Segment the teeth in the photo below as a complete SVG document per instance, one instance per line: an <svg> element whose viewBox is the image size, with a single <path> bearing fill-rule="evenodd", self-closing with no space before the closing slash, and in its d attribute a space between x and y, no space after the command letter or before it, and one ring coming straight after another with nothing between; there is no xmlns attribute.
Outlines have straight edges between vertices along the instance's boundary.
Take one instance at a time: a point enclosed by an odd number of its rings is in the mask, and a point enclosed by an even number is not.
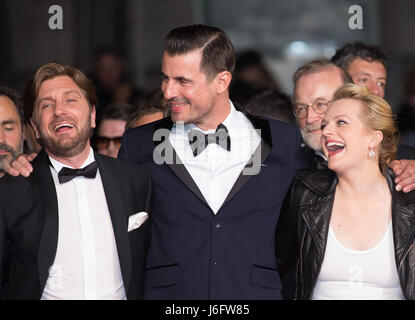
<svg viewBox="0 0 415 320"><path fill-rule="evenodd" d="M73 128L73 125L67 123L64 123L60 124L54 127L54 129L55 131L63 127L68 127Z"/></svg>
<svg viewBox="0 0 415 320"><path fill-rule="evenodd" d="M335 146L344 147L344 144L337 142L330 142L325 146L330 147Z"/></svg>

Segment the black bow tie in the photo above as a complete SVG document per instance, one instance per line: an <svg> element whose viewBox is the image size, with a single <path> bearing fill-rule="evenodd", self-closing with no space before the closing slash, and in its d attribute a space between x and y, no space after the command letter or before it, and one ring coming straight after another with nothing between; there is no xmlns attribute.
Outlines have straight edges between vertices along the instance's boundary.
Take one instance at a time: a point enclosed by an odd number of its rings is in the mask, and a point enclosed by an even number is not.
<svg viewBox="0 0 415 320"><path fill-rule="evenodd" d="M205 149L209 143L215 143L229 151L231 150L231 143L228 130L224 124L220 124L214 133L205 134L199 130L191 129L188 134L189 143L192 149L193 153L195 157L201 153Z"/></svg>
<svg viewBox="0 0 415 320"><path fill-rule="evenodd" d="M81 169L73 169L65 167L62 168L58 174L59 182L61 183L65 183L69 181L78 176L83 176L87 178L94 178L96 177L97 169L97 164L95 160L94 162L93 162L87 166Z"/></svg>

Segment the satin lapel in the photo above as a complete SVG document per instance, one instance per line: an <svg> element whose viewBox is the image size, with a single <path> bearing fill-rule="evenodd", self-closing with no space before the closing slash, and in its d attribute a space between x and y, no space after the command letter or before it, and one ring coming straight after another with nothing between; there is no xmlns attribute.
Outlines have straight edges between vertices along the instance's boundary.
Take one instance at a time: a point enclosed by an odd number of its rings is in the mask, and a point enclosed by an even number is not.
<svg viewBox="0 0 415 320"><path fill-rule="evenodd" d="M58 239L58 231L59 225L57 195L53 179L50 170L49 163L49 159L45 151L42 150L34 161L33 163L34 169L32 174L34 183L40 192L45 211L45 222L39 245L38 258L38 267L41 292L40 290L41 295L43 291L47 280L48 279L49 269L53 264L56 254Z"/></svg>
<svg viewBox="0 0 415 320"><path fill-rule="evenodd" d="M202 194L200 190L183 164L170 142L169 137L173 124L170 117L165 119L165 120L158 123L155 127L155 131L160 130L165 130L166 134L161 136L165 139L158 141L154 141L155 147L155 151L158 155L163 163L167 164L174 173L199 199L209 207L206 200Z"/></svg>
<svg viewBox="0 0 415 320"><path fill-rule="evenodd" d="M102 181L105 194L113 228L122 275L124 283L125 291L127 294L129 286L132 272L131 268L132 264L127 222L128 217L125 214L125 210L117 178L107 160L98 154L94 153L95 158L97 162Z"/></svg>
<svg viewBox="0 0 415 320"><path fill-rule="evenodd" d="M234 185L229 193L222 206L222 207L237 194L240 190L251 178L259 173L262 165L268 156L272 149L272 139L270 129L269 122L246 114L246 115L253 125L255 129L260 130L261 138L261 142L253 154L245 167L242 171Z"/></svg>

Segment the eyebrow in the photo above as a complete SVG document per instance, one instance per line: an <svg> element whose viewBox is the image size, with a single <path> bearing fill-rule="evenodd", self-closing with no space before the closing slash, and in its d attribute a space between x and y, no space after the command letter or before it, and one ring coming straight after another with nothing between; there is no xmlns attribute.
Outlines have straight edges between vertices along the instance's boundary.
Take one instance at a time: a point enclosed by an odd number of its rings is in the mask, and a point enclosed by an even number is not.
<svg viewBox="0 0 415 320"><path fill-rule="evenodd" d="M362 71L361 72L357 72L354 76L362 76L360 75L368 76L372 76L372 74ZM386 81L386 77L379 77L377 78L375 79L381 79Z"/></svg>
<svg viewBox="0 0 415 320"><path fill-rule="evenodd" d="M349 119L350 119L350 117L346 115L342 114L336 116L332 119L337 119L343 117Z"/></svg>
<svg viewBox="0 0 415 320"><path fill-rule="evenodd" d="M81 96L77 90L70 90L63 92L63 95L75 94L79 97L81 97ZM52 101L56 100L52 97L48 96L38 100L37 105L38 105L42 102L46 100Z"/></svg>
<svg viewBox="0 0 415 320"><path fill-rule="evenodd" d="M1 121L0 124L1 125L13 124L17 123L16 121L12 119L8 119L8 120Z"/></svg>
<svg viewBox="0 0 415 320"><path fill-rule="evenodd" d="M317 101L322 100L327 101L327 99L323 97L319 97L315 98L313 103ZM307 103L296 101L294 99L293 104L299 104L304 105Z"/></svg>
<svg viewBox="0 0 415 320"><path fill-rule="evenodd" d="M174 80L183 81L183 80L185 81L192 82L194 81L190 79L183 76L176 76L178 77L173 77ZM161 76L166 78L170 78L170 77L166 75L162 72L161 71Z"/></svg>

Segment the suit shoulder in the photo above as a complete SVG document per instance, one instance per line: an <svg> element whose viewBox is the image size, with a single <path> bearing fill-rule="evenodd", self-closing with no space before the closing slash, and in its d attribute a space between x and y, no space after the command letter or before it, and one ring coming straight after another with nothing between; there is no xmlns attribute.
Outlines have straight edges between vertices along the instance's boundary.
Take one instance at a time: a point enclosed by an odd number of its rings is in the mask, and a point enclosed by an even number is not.
<svg viewBox="0 0 415 320"><path fill-rule="evenodd" d="M107 164L106 165L119 172L124 172L130 174L137 174L146 176L150 176L149 172L143 165L131 163L126 162L122 160L103 155L96 155L97 158L101 161L102 161Z"/></svg>
<svg viewBox="0 0 415 320"><path fill-rule="evenodd" d="M35 192L33 182L32 175L26 178L26 177L20 175L16 177L7 174L0 178L0 202L8 203L12 199L16 199L23 200L27 196Z"/></svg>
<svg viewBox="0 0 415 320"><path fill-rule="evenodd" d="M285 130L295 132L297 131L297 127L293 124L291 123L285 122L278 120L270 119L266 119L269 123L271 128L275 129L276 130Z"/></svg>

